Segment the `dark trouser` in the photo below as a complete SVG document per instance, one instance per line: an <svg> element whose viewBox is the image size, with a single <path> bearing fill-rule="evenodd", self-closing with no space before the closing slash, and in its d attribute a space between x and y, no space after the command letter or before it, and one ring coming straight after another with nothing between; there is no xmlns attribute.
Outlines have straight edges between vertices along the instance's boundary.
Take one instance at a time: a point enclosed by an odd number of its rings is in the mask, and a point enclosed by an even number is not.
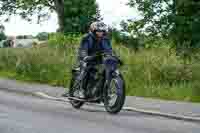
<svg viewBox="0 0 200 133"><path fill-rule="evenodd" d="M83 79L86 79L88 75L88 73L89 73L91 69L95 67L95 64L93 63L88 63L81 61L80 62L80 74L78 78L78 81L81 82L81 88L85 90L86 90L85 86L84 85L85 80Z"/></svg>

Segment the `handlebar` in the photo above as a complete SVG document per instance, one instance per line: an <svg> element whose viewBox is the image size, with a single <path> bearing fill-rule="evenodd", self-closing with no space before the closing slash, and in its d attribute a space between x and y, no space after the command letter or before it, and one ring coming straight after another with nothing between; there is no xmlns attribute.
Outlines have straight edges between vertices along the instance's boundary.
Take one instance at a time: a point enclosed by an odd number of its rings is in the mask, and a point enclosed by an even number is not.
<svg viewBox="0 0 200 133"><path fill-rule="evenodd" d="M87 56L82 60L85 62L90 62L95 61L95 59L99 58L97 57L109 58L110 57L116 60L117 60L120 65L124 65L123 64L122 60L118 59L120 58L114 55L112 55L105 53L99 52L94 55L92 56Z"/></svg>

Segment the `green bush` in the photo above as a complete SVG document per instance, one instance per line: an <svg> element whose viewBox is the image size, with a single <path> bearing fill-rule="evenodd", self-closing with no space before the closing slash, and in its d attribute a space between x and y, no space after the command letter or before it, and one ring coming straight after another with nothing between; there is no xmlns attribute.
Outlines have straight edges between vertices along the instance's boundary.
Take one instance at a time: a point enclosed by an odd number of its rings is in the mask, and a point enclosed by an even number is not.
<svg viewBox="0 0 200 133"><path fill-rule="evenodd" d="M56 48L61 48L61 49L65 48L64 49L66 48L73 47L78 44L79 44L82 36L81 34L69 34L65 35L61 33L54 33L56 34L51 34L48 42L49 46Z"/></svg>
<svg viewBox="0 0 200 133"><path fill-rule="evenodd" d="M38 33L36 37L39 41L44 41L48 40L49 34L50 33L44 32L40 32L42 33Z"/></svg>
<svg viewBox="0 0 200 133"><path fill-rule="evenodd" d="M135 38L132 36L131 36L127 33L121 32L117 30L113 29L111 33L111 36L114 42L117 44L123 45L130 48L135 49L133 50L138 51L139 49L139 48L143 47L143 45L141 41L140 42L139 38Z"/></svg>

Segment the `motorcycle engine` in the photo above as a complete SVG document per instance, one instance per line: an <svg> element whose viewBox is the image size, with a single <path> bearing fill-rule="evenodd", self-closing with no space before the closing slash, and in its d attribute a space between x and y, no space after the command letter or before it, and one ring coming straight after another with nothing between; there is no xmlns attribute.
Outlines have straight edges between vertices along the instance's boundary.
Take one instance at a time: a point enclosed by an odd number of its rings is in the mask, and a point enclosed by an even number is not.
<svg viewBox="0 0 200 133"><path fill-rule="evenodd" d="M93 96L95 96L98 90L99 75L98 70L96 69L92 69L89 73L90 77L89 78L87 89L90 91L90 95Z"/></svg>

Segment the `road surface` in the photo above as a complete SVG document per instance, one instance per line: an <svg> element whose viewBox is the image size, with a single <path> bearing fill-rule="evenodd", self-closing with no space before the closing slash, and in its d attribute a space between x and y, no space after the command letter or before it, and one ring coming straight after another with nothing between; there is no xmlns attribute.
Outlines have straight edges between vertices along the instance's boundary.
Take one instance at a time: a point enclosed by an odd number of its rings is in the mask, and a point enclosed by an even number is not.
<svg viewBox="0 0 200 133"><path fill-rule="evenodd" d="M72 108L70 104L62 102L46 100L47 99L40 99L36 97L13 93L0 90L0 133L200 133L200 123L195 123L182 121L169 119L160 117L151 116L133 112L127 112L123 111L117 115L110 115L105 112L103 108L94 106L85 106L80 110L76 110Z"/></svg>

